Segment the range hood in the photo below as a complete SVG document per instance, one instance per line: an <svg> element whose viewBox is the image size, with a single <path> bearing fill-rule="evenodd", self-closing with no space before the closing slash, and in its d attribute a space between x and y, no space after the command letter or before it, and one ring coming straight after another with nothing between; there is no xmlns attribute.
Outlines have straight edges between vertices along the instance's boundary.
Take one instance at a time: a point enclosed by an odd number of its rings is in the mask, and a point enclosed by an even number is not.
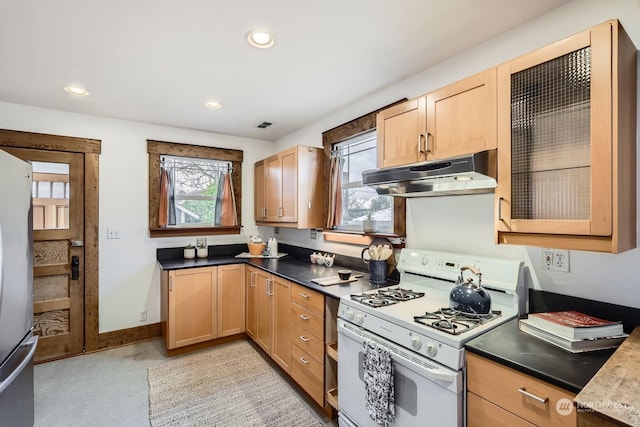
<svg viewBox="0 0 640 427"><path fill-rule="evenodd" d="M420 197L491 193L497 185L496 176L496 150L489 150L455 158L431 161L364 171L362 175L364 185L374 188L378 194L402 197Z"/></svg>

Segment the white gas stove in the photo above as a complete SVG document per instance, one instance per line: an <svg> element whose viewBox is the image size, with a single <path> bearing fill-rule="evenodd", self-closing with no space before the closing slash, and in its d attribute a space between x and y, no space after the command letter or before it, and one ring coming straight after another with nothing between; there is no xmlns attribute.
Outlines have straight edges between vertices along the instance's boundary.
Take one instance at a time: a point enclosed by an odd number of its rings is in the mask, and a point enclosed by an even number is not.
<svg viewBox="0 0 640 427"><path fill-rule="evenodd" d="M373 341L391 353L395 369L396 398L396 422L389 425L420 425L421 415L438 420L436 425L463 425L464 389L464 343L469 340L515 317L524 312L524 296L523 261L433 251L402 249L397 267L400 272L400 284L341 298L338 313L339 351L339 405L341 412L341 425L373 425L362 402L364 398L364 385L362 381L362 343ZM481 272L481 286L489 293L491 300L490 313L480 315L454 311L449 308L449 295L465 265Z"/></svg>
<svg viewBox="0 0 640 427"><path fill-rule="evenodd" d="M399 285L340 298L339 317L361 328L388 339L393 342L430 358L454 369L460 369L463 365L463 346L466 341L524 312L523 262L519 261L431 251L402 249L397 269L401 272ZM486 316L475 316L449 310L449 294L454 287L462 266L473 266L482 272L482 285L491 295L491 313Z"/></svg>

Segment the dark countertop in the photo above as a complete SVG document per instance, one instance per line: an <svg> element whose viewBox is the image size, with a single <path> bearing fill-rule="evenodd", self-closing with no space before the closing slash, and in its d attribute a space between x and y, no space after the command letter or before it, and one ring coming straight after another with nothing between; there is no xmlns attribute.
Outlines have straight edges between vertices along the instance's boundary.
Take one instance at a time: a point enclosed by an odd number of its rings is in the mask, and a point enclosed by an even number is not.
<svg viewBox="0 0 640 427"><path fill-rule="evenodd" d="M381 286L369 284L369 276L366 272L366 265L362 263L364 268L360 271L350 268L354 274L363 274L364 276L356 281L345 284L325 286L318 285L310 280L312 279L333 276L337 276L340 269L345 269L345 267L337 265L330 267L322 266L288 255L278 259L252 258L237 258L227 255L223 255L200 259L159 259L158 264L162 270L172 270L190 268L214 266L243 263L254 266L319 292L327 296L338 299L343 296L392 285L396 282L390 281L385 285Z"/></svg>
<svg viewBox="0 0 640 427"><path fill-rule="evenodd" d="M518 328L518 319L513 319L467 342L466 347L467 351L477 354L572 392L579 393L616 350L610 349L579 353L572 353L522 332Z"/></svg>

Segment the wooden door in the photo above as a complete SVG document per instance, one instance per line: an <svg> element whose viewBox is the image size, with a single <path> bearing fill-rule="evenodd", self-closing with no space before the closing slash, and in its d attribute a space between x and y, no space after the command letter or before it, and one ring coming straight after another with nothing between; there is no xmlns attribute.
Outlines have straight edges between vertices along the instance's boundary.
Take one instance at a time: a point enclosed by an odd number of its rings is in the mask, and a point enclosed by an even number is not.
<svg viewBox="0 0 640 427"><path fill-rule="evenodd" d="M426 97L420 97L391 107L378 113L376 118L377 122L378 167L385 167L409 164L425 160L426 116Z"/></svg>
<svg viewBox="0 0 640 427"><path fill-rule="evenodd" d="M265 352L271 354L272 324L273 298L272 290L273 286L270 275L261 271L257 271L255 276L256 286L257 325L256 330L256 343L262 347Z"/></svg>
<svg viewBox="0 0 640 427"><path fill-rule="evenodd" d="M266 209L266 221L275 222L279 222L279 212L281 204L282 192L282 172L280 158L276 155L265 159L266 177L265 189Z"/></svg>
<svg viewBox="0 0 640 427"><path fill-rule="evenodd" d="M496 68L485 71L437 90L427 95L427 160L451 158L490 149L495 149L497 145L497 105Z"/></svg>
<svg viewBox="0 0 640 427"><path fill-rule="evenodd" d="M245 331L245 305L244 264L236 264L232 265L224 265L218 267L218 286L217 305L218 327L218 337L222 337L241 333Z"/></svg>
<svg viewBox="0 0 640 427"><path fill-rule="evenodd" d="M245 269L246 305L246 322L245 326L247 335L249 335L255 342L257 335L257 269L247 266Z"/></svg>
<svg viewBox="0 0 640 427"><path fill-rule="evenodd" d="M298 215L297 211L298 195L298 155L297 153L298 147L295 147L280 154L280 162L282 173L282 178L281 203L279 215L279 221L284 222L297 222ZM305 174L311 171L304 171Z"/></svg>
<svg viewBox="0 0 640 427"><path fill-rule="evenodd" d="M278 277L274 276L273 283L273 303L274 307L273 312L273 340L272 357L285 371L289 372L291 355L290 317L291 307L291 282Z"/></svg>
<svg viewBox="0 0 640 427"><path fill-rule="evenodd" d="M216 314L217 300L217 267L203 267L170 271L169 275L168 318L168 329L169 343L168 348L172 349L213 339L217 337L217 318Z"/></svg>
<svg viewBox="0 0 640 427"><path fill-rule="evenodd" d="M84 348L84 241L84 156L78 153L58 152L6 147L6 151L32 164L34 184L32 188L34 271L34 334L40 337L34 361L38 362L81 353Z"/></svg>

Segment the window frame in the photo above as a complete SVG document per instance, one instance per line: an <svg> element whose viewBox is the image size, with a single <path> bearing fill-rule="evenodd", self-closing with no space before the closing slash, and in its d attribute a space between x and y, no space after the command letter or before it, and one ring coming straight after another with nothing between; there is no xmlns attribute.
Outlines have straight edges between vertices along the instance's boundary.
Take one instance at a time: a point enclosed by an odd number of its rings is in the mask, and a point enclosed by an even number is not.
<svg viewBox="0 0 640 427"><path fill-rule="evenodd" d="M370 130L376 129L376 117L379 112L399 103L407 101L407 98L403 98L379 109L359 117L322 133L322 141L325 154L324 177L324 223L327 223L329 204L330 158L333 145L343 141L351 137L356 136ZM386 233L367 233L342 230L337 230L326 228L324 230L325 240L356 244L368 244L372 237L379 236L406 237L406 199L402 197L393 197L393 211L394 219L393 232L391 235Z"/></svg>
<svg viewBox="0 0 640 427"><path fill-rule="evenodd" d="M240 234L242 226L242 186L242 171L243 151L239 150L210 147L151 140L147 140L147 150L149 157L149 233L151 237L194 236ZM223 161L232 163L231 179L234 191L238 221L238 226L181 226L159 227L159 209L160 167L162 155L206 159Z"/></svg>

